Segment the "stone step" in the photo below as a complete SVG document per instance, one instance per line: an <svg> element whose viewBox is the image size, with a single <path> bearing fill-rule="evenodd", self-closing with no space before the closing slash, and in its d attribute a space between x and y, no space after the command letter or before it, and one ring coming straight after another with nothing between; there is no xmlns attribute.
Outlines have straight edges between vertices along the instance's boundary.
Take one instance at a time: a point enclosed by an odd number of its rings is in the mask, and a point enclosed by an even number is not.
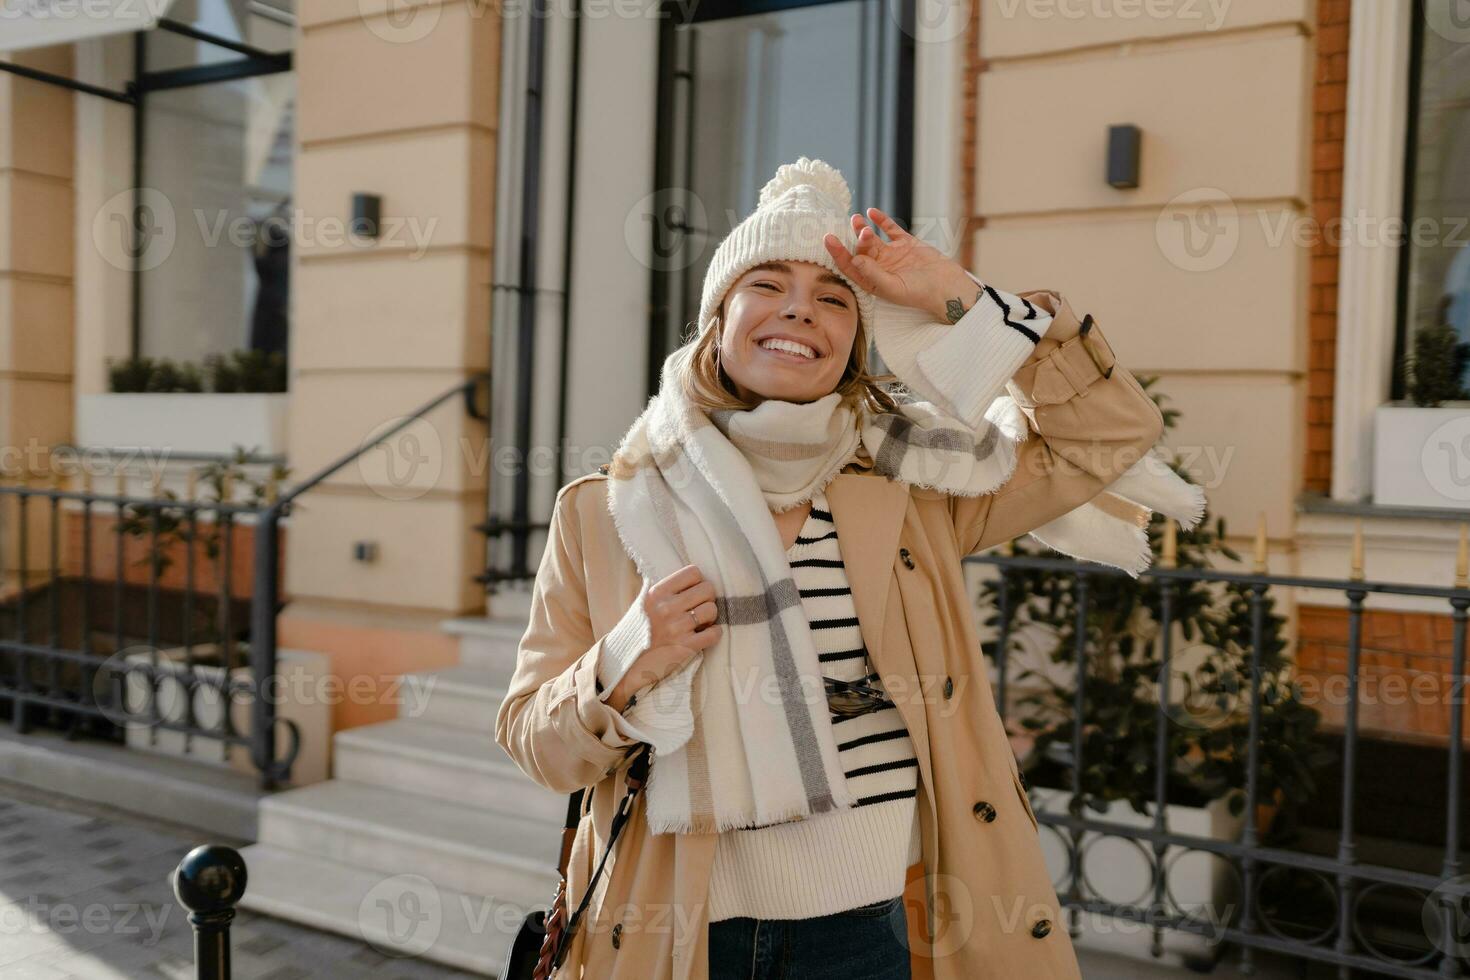
<svg viewBox="0 0 1470 980"><path fill-rule="evenodd" d="M334 777L381 787L387 790L453 802L487 811L540 819L558 827L565 821L567 797L548 790L528 779L490 735L435 723L419 718L403 718L338 732L334 739Z"/></svg>
<svg viewBox="0 0 1470 980"><path fill-rule="evenodd" d="M466 730L493 735L496 714L505 696L507 678L501 677L499 671L479 666L462 665L439 670L404 675L405 695L400 702L400 717L413 717Z"/></svg>
<svg viewBox="0 0 1470 980"><path fill-rule="evenodd" d="M0 779L138 814L160 816L208 834L249 840L256 837L258 808L271 794L259 788L257 777L194 759L137 751L115 743L84 738L69 739L63 734L37 728L24 735L15 734L8 723L0 727ZM199 738L194 744L201 754L219 752L219 742ZM564 825L566 808L563 801L557 826Z"/></svg>
<svg viewBox="0 0 1470 980"><path fill-rule="evenodd" d="M275 795L261 802L259 817L259 842L357 868L391 874L420 874L441 888L468 894L488 894L499 900L532 907L538 902L549 902L559 880L556 867L566 807L557 820L490 812L481 807L449 802L344 779L333 780Z"/></svg>
<svg viewBox="0 0 1470 980"><path fill-rule="evenodd" d="M249 879L240 908L363 940L389 956L424 960L484 975L497 974L527 908L435 885L414 872L390 877L378 871L360 869L266 844L255 844L241 849ZM547 908L551 895L531 908Z"/></svg>
<svg viewBox="0 0 1470 980"><path fill-rule="evenodd" d="M528 619L522 616L515 618L464 617L443 621L441 629L459 638L462 665L485 668L498 673L497 685L504 686L513 673L520 641L527 628Z"/></svg>

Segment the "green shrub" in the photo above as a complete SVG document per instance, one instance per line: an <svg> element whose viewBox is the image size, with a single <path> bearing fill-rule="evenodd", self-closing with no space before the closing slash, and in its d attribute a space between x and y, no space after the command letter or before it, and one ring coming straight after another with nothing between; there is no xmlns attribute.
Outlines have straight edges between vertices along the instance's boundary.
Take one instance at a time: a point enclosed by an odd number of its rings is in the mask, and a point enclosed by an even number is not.
<svg viewBox="0 0 1470 980"><path fill-rule="evenodd" d="M253 392L285 392L287 384L287 377L285 359L281 353L260 351L252 349L241 349L232 354L239 377L242 391Z"/></svg>
<svg viewBox="0 0 1470 980"><path fill-rule="evenodd" d="M213 354L206 357L202 364L178 363L166 358L143 357L108 360L110 392L119 393L151 392L279 393L287 391L287 364L282 353L242 349L225 354Z"/></svg>
<svg viewBox="0 0 1470 980"><path fill-rule="evenodd" d="M176 363L166 358L161 358L155 362L153 370L148 378L145 391L157 393L184 392L200 392L204 390L201 374L197 365L185 363Z"/></svg>
<svg viewBox="0 0 1470 980"><path fill-rule="evenodd" d="M1258 798L1294 810L1317 791L1316 775L1332 758L1317 738L1321 714L1305 698L1287 657L1286 622L1268 591L1261 594L1262 646L1254 682L1251 659L1253 588L1245 584L1176 579L1169 613L1181 632L1191 659L1165 664L1158 635L1163 621L1163 578L1102 575L1090 578L1088 608L1081 612L1065 576L1045 569L1011 568L982 586L982 608L1000 610L1000 580L1007 581L1013 614L1005 651L995 639L982 644L991 659L1011 655L1020 668L1012 681L1031 688L1016 700L1021 728L1034 734L1033 765L1049 760L1067 774L1062 785L1069 788L1077 723L1082 724L1081 796L1069 800L1069 811L1079 816L1084 806L1104 813L1111 801L1124 800L1142 814L1155 797L1161 685L1179 686L1163 719L1167 794L1171 801L1200 803L1223 798L1234 815L1244 810L1250 737L1249 707L1253 688L1260 692ZM1207 512L1198 526L1188 531L1176 529L1178 568L1213 568L1215 556L1239 562L1240 556L1226 544L1225 518ZM1080 719L1075 707L1078 628L1084 631L1086 670ZM1140 384L1159 406L1169 430L1180 414L1162 404L1165 397L1150 390L1158 378L1139 377ZM1154 513L1147 531L1154 555L1160 554L1166 516ZM1056 557L1050 550L1028 539L1013 541L1016 555ZM1044 671L1023 658L1035 643L1043 645ZM1168 463L1184 480L1190 478L1177 456ZM986 618L987 626L999 625L999 611Z"/></svg>
<svg viewBox="0 0 1470 980"><path fill-rule="evenodd" d="M234 393L242 391L240 375L233 358L218 354L211 354L205 358L205 371L209 381L210 390L219 393Z"/></svg>
<svg viewBox="0 0 1470 980"><path fill-rule="evenodd" d="M146 391L149 377L153 370L153 360L147 357L124 359L108 358L107 363L109 376L110 390L117 393L133 393Z"/></svg>
<svg viewBox="0 0 1470 980"><path fill-rule="evenodd" d="M1409 395L1414 404L1423 407L1435 407L1446 401L1459 400L1469 398L1460 381L1470 356L1470 344L1458 341L1458 334L1444 317L1448 304L1442 302L1440 323L1417 330L1414 336L1412 356L1409 367Z"/></svg>

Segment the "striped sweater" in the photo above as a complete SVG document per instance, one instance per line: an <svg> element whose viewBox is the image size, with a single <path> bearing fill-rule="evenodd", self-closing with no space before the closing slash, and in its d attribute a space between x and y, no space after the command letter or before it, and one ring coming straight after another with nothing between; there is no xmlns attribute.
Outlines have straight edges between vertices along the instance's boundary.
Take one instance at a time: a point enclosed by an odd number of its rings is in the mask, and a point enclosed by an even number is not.
<svg viewBox="0 0 1470 980"><path fill-rule="evenodd" d="M918 774L914 748L897 707L891 705L857 718L832 718L840 759L857 803L851 808L820 813L804 820L720 833L712 869L709 894L710 922L736 916L789 919L821 916L902 894L909 866L921 861L917 800ZM823 494L814 495L811 512L787 556L812 632L822 674L841 680L863 680L882 690L881 682L868 661L839 547L837 531Z"/></svg>

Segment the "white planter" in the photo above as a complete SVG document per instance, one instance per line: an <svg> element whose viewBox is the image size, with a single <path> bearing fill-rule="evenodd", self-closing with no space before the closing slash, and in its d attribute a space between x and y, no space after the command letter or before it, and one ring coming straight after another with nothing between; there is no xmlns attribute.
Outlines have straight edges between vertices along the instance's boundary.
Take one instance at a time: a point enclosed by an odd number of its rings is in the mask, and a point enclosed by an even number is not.
<svg viewBox="0 0 1470 980"><path fill-rule="evenodd" d="M1163 934L1165 951L1190 956L1207 955L1216 943L1214 929L1228 924L1238 912L1241 899L1241 880L1234 867L1224 859L1204 851L1172 848L1165 855L1167 890L1162 908L1155 903L1152 873L1152 843L1089 832L1081 840L1084 897L1149 910L1154 918L1185 914L1208 930L1204 936L1166 928ZM1168 830L1173 833L1219 841L1238 841L1245 818L1230 815L1227 800L1220 799L1203 808L1170 804L1164 807ZM1096 915L1082 914L1080 924L1087 946L1143 959L1151 959L1152 931L1148 925ZM1067 831L1054 832L1043 826L1041 837L1043 853L1059 897L1064 896L1072 883ZM1153 815L1139 815L1127 801L1113 801L1103 814L1087 808L1085 817L1138 829L1152 829ZM1033 809L1065 815L1070 791L1031 787Z"/></svg>
<svg viewBox="0 0 1470 980"><path fill-rule="evenodd" d="M229 454L237 444L263 455L283 455L286 450L286 426L289 395L285 393L253 394L177 393L110 393L78 396L75 440L80 447L133 450L139 449L180 454Z"/></svg>
<svg viewBox="0 0 1470 980"><path fill-rule="evenodd" d="M1378 504L1442 508L1470 509L1470 405L1462 403L1456 406L1419 407L1407 404L1384 405L1375 410L1373 502Z"/></svg>
<svg viewBox="0 0 1470 980"><path fill-rule="evenodd" d="M282 648L277 653L280 701L277 706L277 718L294 722L300 734L300 749L291 768L291 784L299 787L327 779L331 734L331 705L324 680L330 671L327 658L320 653ZM181 732L141 723L124 725L129 749L181 757L254 775L256 771L247 745L233 745L226 749L220 740L202 736L190 737ZM158 714L163 721L181 725L188 722L184 683L166 676L157 682ZM218 686L200 685L194 692L194 725L202 729L219 730L222 726L222 704ZM134 709L147 705L147 676L138 670L127 673L127 704ZM234 731L243 734L252 732L251 698L236 698L231 705ZM160 668L170 674L185 672L183 647L158 651ZM290 750L289 732L285 724L277 724L277 754L280 759ZM218 685L221 668L196 663L193 670ZM249 679L249 667L238 667L230 672L237 686ZM202 644L193 648L196 659L212 654L213 644ZM128 662L150 662L146 651L125 655Z"/></svg>

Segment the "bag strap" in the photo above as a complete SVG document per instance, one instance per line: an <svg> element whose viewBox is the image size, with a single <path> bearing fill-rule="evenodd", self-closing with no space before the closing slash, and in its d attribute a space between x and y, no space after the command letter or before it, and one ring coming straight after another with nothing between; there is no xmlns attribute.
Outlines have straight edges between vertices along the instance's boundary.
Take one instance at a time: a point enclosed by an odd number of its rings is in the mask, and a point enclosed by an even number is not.
<svg viewBox="0 0 1470 980"><path fill-rule="evenodd" d="M559 967L582 914L588 904L618 837L629 816L633 800L646 782L651 745L643 742L625 776L628 789L613 817L607 846L577 908L568 921L565 929L561 933L550 964L553 971ZM560 869L564 889L571 845L579 821L580 801L585 790L580 789L571 795L569 802L568 827L564 829Z"/></svg>

